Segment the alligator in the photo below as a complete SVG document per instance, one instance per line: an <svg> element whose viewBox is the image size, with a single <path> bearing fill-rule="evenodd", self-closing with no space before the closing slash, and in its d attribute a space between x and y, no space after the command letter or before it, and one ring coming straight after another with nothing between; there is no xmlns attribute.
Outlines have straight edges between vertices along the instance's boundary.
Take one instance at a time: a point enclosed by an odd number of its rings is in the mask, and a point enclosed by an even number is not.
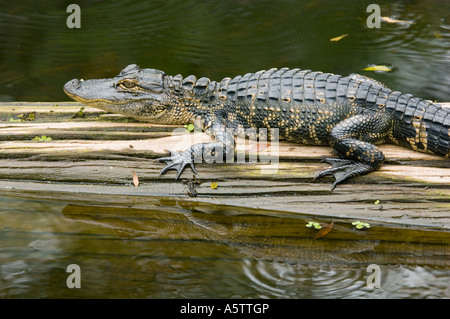
<svg viewBox="0 0 450 319"><path fill-rule="evenodd" d="M355 74L345 76L295 68L274 68L231 78L227 77L219 82L213 81L206 77L196 78L193 74L184 78L180 75L171 76L160 70L145 68L133 64L126 67L115 78L84 80L73 79L65 84L64 91L76 101L111 112L123 114L141 121L159 124L187 124L195 119L201 119L204 130L213 136L212 142L195 144L180 152L168 151L171 155L157 159L166 163L160 174L173 169L177 171L175 179L179 178L185 167L190 166L193 172L197 174L193 159L204 156L224 158L234 146L234 129L278 129L279 137L288 141L311 145L329 145L336 151L338 157L322 159L332 167L319 172L316 178L332 174L335 179L332 190L339 184L353 177L379 169L386 157L376 145L387 143L396 144L418 151L450 157L450 110L437 103L389 89L384 84L366 76Z"/></svg>

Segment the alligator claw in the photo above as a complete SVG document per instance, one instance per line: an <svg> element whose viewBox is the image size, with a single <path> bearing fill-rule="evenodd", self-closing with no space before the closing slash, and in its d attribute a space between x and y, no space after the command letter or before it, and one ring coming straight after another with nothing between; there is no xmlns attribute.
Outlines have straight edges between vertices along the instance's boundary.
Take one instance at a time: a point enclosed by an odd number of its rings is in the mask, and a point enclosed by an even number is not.
<svg viewBox="0 0 450 319"><path fill-rule="evenodd" d="M322 177L328 175L332 175L335 177L335 181L332 185L331 190L334 190L337 185L350 178L356 176L364 174L373 170L371 166L363 163L351 160L346 159L334 158L326 158L321 161L332 165L332 167L324 170L317 174L314 180Z"/></svg>
<svg viewBox="0 0 450 319"><path fill-rule="evenodd" d="M168 165L160 171L160 175L164 174L168 171L172 169L176 170L177 174L175 180L177 180L187 165L189 165L194 173L197 174L191 153L190 151L178 152L168 151L172 156L159 158L157 160L160 162L164 162Z"/></svg>

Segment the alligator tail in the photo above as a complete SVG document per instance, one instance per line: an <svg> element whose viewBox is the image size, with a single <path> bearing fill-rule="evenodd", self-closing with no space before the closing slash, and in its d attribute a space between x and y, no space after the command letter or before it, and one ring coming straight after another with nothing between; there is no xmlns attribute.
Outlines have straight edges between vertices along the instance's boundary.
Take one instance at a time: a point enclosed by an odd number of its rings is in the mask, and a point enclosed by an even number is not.
<svg viewBox="0 0 450 319"><path fill-rule="evenodd" d="M389 96L386 102L387 111L394 114L394 126L392 132L391 140L396 144L404 146L417 151L441 155L441 156L450 157L450 108L445 108L440 104L414 97L409 94L402 94L399 92L392 92Z"/></svg>

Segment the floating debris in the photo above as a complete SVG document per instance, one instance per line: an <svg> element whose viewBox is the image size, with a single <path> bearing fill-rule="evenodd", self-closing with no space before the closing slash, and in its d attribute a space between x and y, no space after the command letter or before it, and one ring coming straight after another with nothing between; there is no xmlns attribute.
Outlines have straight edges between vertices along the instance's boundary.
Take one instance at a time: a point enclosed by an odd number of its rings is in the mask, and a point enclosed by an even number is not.
<svg viewBox="0 0 450 319"><path fill-rule="evenodd" d="M331 42L335 42L339 41L344 38L348 36L348 34L343 34L343 35L336 37L330 39Z"/></svg>
<svg viewBox="0 0 450 319"><path fill-rule="evenodd" d="M318 231L314 237L314 239L317 239L323 237L328 234L331 230L333 226L333 222L331 223L326 225L322 225L321 229Z"/></svg>
<svg viewBox="0 0 450 319"><path fill-rule="evenodd" d="M414 22L413 21L401 20L393 19L389 17L381 17L381 20L388 23L397 24L414 24Z"/></svg>
<svg viewBox="0 0 450 319"><path fill-rule="evenodd" d="M328 234L331 230L333 225L333 222L329 224L321 224L317 222L311 221L309 221L306 225L306 227L311 228L318 230L313 239L317 239L323 237Z"/></svg>
<svg viewBox="0 0 450 319"><path fill-rule="evenodd" d="M371 65L361 70L366 71L383 72L389 72L393 70L394 69L390 66L386 65Z"/></svg>
<svg viewBox="0 0 450 319"><path fill-rule="evenodd" d="M307 225L305 226L309 228L314 227L316 229L320 229L322 228L320 224L320 223L312 221L309 221Z"/></svg>
<svg viewBox="0 0 450 319"><path fill-rule="evenodd" d="M366 229L370 228L370 224L368 223L363 222L359 221L356 221L351 223L353 224L351 225L355 226L356 229L360 230L366 228Z"/></svg>

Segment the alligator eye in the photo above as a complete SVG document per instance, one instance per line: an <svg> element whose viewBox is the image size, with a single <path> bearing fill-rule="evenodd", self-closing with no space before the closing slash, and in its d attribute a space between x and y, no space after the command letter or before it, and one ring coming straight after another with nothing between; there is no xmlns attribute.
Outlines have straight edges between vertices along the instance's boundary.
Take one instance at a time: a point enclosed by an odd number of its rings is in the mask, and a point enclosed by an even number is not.
<svg viewBox="0 0 450 319"><path fill-rule="evenodd" d="M134 81L130 80L124 80L119 83L122 87L129 89L133 88L138 84Z"/></svg>

